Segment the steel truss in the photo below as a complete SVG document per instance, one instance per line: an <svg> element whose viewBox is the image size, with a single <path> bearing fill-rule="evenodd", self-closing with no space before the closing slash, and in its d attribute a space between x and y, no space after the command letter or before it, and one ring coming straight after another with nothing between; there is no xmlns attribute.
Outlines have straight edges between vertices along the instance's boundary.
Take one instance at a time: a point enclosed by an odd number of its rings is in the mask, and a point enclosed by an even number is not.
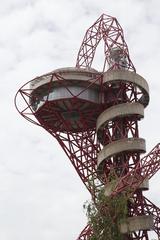
<svg viewBox="0 0 160 240"><path fill-rule="evenodd" d="M96 129L96 122L100 115L106 110L111 110L115 106L127 106L124 104L139 104L144 108L148 105L148 100L145 95L143 89L132 82L121 79L117 81L105 81L104 72L107 68L109 72L120 70L135 73L135 68L129 56L129 51L125 41L123 31L116 18L103 14L97 20L87 31L85 35L77 57L76 69L91 69L92 64L97 46L103 38L104 44L104 50L105 60L102 73L95 73L93 79L86 80L84 90L75 95L70 89L67 84L67 79L55 71L36 78L26 84L20 88L16 95L15 102L16 107L20 114L29 121L46 129L59 143L68 157L83 182L91 194L92 198L96 199L96 193L103 187L109 183L109 175L111 170L117 180L115 187L111 194L111 198L130 188L130 200L128 204L128 212L129 216L153 215L154 229L160 239L160 209L154 205L151 201L144 197L142 191L139 187L146 180L150 179L160 168L160 144L157 144L153 150L143 158L140 157L141 151L121 151L104 159L100 164L97 159L100 153L106 146L109 147L119 141L129 139L139 140L139 134L138 123L143 116L133 113L129 115L119 116L106 120L99 129ZM100 103L96 105L95 103L83 101L79 101L79 96L88 89L92 88L95 84L98 86L100 94ZM60 105L58 101L50 101L51 92L52 88L55 83L59 86L63 86L66 91L73 97L68 101L61 99ZM148 240L148 230L140 230L128 234L125 239ZM47 80L48 81L44 90L46 94L42 97L32 86L35 81ZM89 240L92 235L92 231L91 226L87 225L76 240ZM79 120L73 121L63 119L74 115L73 107L79 110L75 113L79 115ZM61 113L65 110L68 115L63 116ZM37 106L43 106L38 109Z"/></svg>

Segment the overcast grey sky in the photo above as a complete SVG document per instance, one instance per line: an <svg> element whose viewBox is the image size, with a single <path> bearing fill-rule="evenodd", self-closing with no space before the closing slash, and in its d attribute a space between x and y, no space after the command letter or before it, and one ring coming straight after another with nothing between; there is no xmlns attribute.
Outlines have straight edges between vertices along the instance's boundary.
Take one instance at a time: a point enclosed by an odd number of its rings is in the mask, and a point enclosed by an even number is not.
<svg viewBox="0 0 160 240"><path fill-rule="evenodd" d="M0 82L1 122L1 137L0 180L0 240L71 240L76 238L87 222L82 206L85 200L90 198L89 194L78 177L70 163L54 139L44 130L26 121L16 112L13 101L15 93L24 83L37 76L61 67L75 66L76 57L85 32L95 21L103 13L116 17L124 30L125 38L129 48L131 58L139 74L146 78L150 87L151 102L145 112L145 117L141 124L141 136L145 138L147 143L147 151L151 150L160 140L160 92L159 65L160 53L159 49L160 29L160 0L49 0L6 0L1 2L0 15L0 68L1 78ZM160 179L157 174L151 181L150 191L146 195L160 207L160 189L159 185ZM96 68L101 67L101 63L97 62Z"/></svg>

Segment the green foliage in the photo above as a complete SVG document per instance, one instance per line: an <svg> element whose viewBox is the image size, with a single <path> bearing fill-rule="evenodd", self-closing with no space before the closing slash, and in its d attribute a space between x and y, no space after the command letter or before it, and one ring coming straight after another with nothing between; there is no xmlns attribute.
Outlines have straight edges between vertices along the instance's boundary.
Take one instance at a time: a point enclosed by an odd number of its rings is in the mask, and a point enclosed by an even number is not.
<svg viewBox="0 0 160 240"><path fill-rule="evenodd" d="M83 207L86 211L86 214L88 218L89 223L92 227L93 233L91 237L90 236L90 240L122 240L123 236L120 232L120 223L126 221L127 213L127 201L128 199L126 195L122 193L118 195L113 197L107 196L104 195L104 190L102 190L97 197L96 202L92 201L90 202L86 202Z"/></svg>

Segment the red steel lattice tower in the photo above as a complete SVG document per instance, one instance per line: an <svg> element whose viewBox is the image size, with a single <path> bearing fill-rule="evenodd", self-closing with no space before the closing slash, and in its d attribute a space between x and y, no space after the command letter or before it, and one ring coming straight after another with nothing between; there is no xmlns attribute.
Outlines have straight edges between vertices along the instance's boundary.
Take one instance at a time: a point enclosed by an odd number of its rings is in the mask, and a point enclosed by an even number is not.
<svg viewBox="0 0 160 240"><path fill-rule="evenodd" d="M144 78L137 74L134 66L130 58L128 48L124 38L123 31L116 18L103 14L98 19L87 31L85 35L77 57L76 67L58 69L36 78L32 80L20 88L15 97L15 102L17 109L24 118L46 129L59 143L65 152L85 185L95 200L97 192L104 187L106 195L114 197L129 188L131 192L131 200L128 204L128 214L127 223L120 227L125 239L149 240L148 231L151 230L155 231L160 239L160 209L156 206L143 195L143 191L149 188L148 184L149 180L160 168L160 144L157 144L149 154L141 159L141 154L146 152L145 144L145 140L139 136L138 122L144 117L144 108L149 104L149 90L147 82ZM92 64L97 46L102 39L104 42L104 53L105 59L102 73L92 68ZM91 226L87 225L76 240L89 240L92 234ZM117 183L111 188L112 183L110 179L110 173L114 174Z"/></svg>

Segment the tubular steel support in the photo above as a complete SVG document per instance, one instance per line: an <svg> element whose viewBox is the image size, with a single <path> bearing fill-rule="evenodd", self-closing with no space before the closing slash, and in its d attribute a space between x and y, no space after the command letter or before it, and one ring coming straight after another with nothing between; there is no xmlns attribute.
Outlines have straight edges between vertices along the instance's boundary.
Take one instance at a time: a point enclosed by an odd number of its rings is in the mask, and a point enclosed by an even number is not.
<svg viewBox="0 0 160 240"><path fill-rule="evenodd" d="M160 168L160 143L158 143L151 151L151 152L141 159L140 160L131 171L129 171L126 175L121 177L117 183L115 187L112 192L112 195L115 195L129 188L132 189L132 192L136 192L134 191L143 183L145 179L149 180ZM141 172L141 175L138 173Z"/></svg>
<svg viewBox="0 0 160 240"><path fill-rule="evenodd" d="M157 235L159 240L160 238L160 209L158 207L145 197L143 197L144 199L144 212L149 215L152 215L153 216L154 224L154 229L153 229Z"/></svg>
<svg viewBox="0 0 160 240"><path fill-rule="evenodd" d="M116 18L109 16L105 14L102 14L92 26L87 30L85 35L81 46L79 50L77 60L76 67L81 68L90 68L92 64L96 49L97 46L102 39L103 39L105 48L104 54L106 59L105 64L104 62L103 71L104 71L106 67L106 61L109 65L111 69L115 69L123 67L124 63L126 69L135 71L135 68L129 57L129 51L126 43L124 39L124 36L123 31L121 27ZM111 57L113 50L117 50L121 56L121 61L117 61L119 60L117 58L115 62Z"/></svg>
<svg viewBox="0 0 160 240"><path fill-rule="evenodd" d="M95 138L95 130L94 132L90 131L92 132L80 133L73 134L71 133L66 134L68 135L57 133L51 133L57 140L63 149L73 165L81 179L91 194L94 199L96 197L96 193L100 188L103 184L99 178L97 174L96 168L97 164L97 153L99 150L99 146L94 143L93 142Z"/></svg>
<svg viewBox="0 0 160 240"><path fill-rule="evenodd" d="M58 69L36 78L21 87L17 93L15 99L15 104L18 111L24 118L37 125L42 127L54 137L59 143L71 162L80 178L91 194L93 200L96 200L97 193L102 187L106 189L107 194L113 198L123 192L129 195L128 206L128 223L130 220L130 230L123 229L126 240L149 240L148 232L152 226L150 221L153 216L153 229L160 239L160 210L153 203L143 196L143 191L149 189L148 180L160 169L160 144L157 144L153 150L142 159L140 154L145 152L145 140L139 136L138 122L144 117L144 110L149 102L149 90L147 82L144 78L137 74L134 66L130 58L128 48L124 38L123 31L116 18L102 14L92 26L87 31L85 35L77 57L76 67ZM91 68L97 46L103 38L104 44L104 51L105 59L102 73ZM93 234L91 226L87 225L80 234L77 240L89 240ZM115 188L110 188L111 184L110 173L116 180ZM139 227L133 224L135 220L139 221ZM143 224L148 221L148 225Z"/></svg>
<svg viewBox="0 0 160 240"><path fill-rule="evenodd" d="M89 240L92 235L92 230L90 226L91 225L87 225L82 231L77 239L78 240Z"/></svg>

